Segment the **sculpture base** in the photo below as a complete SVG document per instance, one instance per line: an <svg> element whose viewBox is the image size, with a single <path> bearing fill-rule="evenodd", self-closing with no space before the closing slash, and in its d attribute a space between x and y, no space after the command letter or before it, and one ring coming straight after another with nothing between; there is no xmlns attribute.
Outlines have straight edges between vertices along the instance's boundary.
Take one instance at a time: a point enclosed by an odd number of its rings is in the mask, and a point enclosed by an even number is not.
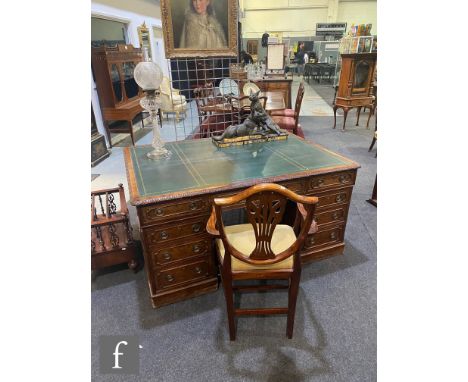
<svg viewBox="0 0 468 382"><path fill-rule="evenodd" d="M249 144L265 142L281 140L288 140L288 133L282 131L279 135L275 134L263 135L258 134L233 138L225 138L222 140L218 141L212 138L212 142L219 148Z"/></svg>

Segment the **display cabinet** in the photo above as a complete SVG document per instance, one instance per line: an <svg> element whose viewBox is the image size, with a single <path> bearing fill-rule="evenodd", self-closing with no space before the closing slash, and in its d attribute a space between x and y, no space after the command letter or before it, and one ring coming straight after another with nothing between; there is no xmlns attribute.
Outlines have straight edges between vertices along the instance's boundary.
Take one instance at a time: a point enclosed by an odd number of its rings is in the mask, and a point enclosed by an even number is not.
<svg viewBox="0 0 468 382"><path fill-rule="evenodd" d="M340 107L344 112L343 131L345 128L346 118L349 110L357 106L359 112L362 107L371 107L374 101L374 97L371 93L373 85L374 72L377 60L377 53L356 53L354 54L342 54L341 57L342 60L340 78L335 103L333 107L334 113L334 129L336 126L336 110Z"/></svg>
<svg viewBox="0 0 468 382"><path fill-rule="evenodd" d="M131 45L118 45L115 47L104 46L96 48L92 48L92 67L102 112L105 127L109 144L112 148L111 137L111 133L116 132L121 132L130 133L134 145L133 127L133 119L143 111L140 105L140 99L143 95L141 90L138 86L133 77L133 73L136 66L142 59L142 54L140 48L135 48ZM124 121L125 123L115 123L113 122Z"/></svg>

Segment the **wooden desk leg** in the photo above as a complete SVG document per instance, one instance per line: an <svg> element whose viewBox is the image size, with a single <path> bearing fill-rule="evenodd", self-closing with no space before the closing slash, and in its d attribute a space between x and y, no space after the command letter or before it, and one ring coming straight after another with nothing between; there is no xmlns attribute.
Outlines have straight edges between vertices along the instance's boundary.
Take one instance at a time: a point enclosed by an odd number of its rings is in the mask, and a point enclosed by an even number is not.
<svg viewBox="0 0 468 382"><path fill-rule="evenodd" d="M357 108L357 119L356 126L359 126L359 121L361 109L363 107L359 106Z"/></svg>
<svg viewBox="0 0 468 382"><path fill-rule="evenodd" d="M334 124L333 129L337 128L336 127L336 112L338 108L338 106L334 105L333 104L334 118Z"/></svg>

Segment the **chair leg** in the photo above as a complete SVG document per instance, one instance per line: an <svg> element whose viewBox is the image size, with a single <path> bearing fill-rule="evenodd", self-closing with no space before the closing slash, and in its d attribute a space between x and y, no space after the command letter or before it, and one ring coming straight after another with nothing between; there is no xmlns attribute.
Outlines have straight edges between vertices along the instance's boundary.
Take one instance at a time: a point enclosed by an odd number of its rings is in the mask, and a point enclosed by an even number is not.
<svg viewBox="0 0 468 382"><path fill-rule="evenodd" d="M225 277L221 276L226 302L229 330L230 340L234 342L236 335L234 304L233 294L232 281L230 280L225 280Z"/></svg>
<svg viewBox="0 0 468 382"><path fill-rule="evenodd" d="M370 152L372 149L376 141L376 140L375 136L374 136L371 144L368 151Z"/></svg>
<svg viewBox="0 0 468 382"><path fill-rule="evenodd" d="M288 305L287 328L287 336L290 340L293 336L293 332L295 316L296 305L299 287L300 277L301 271L300 273L300 269L297 274L293 274L290 280L290 284L288 298Z"/></svg>

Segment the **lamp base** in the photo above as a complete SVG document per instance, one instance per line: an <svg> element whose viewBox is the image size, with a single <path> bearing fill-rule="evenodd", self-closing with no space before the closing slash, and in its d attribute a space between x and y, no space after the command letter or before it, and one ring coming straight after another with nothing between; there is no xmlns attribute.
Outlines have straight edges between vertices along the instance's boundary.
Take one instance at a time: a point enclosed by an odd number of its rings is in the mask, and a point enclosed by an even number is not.
<svg viewBox="0 0 468 382"><path fill-rule="evenodd" d="M156 148L152 151L146 154L149 159L156 160L167 159L172 156L172 152L163 147L159 147L161 148Z"/></svg>

